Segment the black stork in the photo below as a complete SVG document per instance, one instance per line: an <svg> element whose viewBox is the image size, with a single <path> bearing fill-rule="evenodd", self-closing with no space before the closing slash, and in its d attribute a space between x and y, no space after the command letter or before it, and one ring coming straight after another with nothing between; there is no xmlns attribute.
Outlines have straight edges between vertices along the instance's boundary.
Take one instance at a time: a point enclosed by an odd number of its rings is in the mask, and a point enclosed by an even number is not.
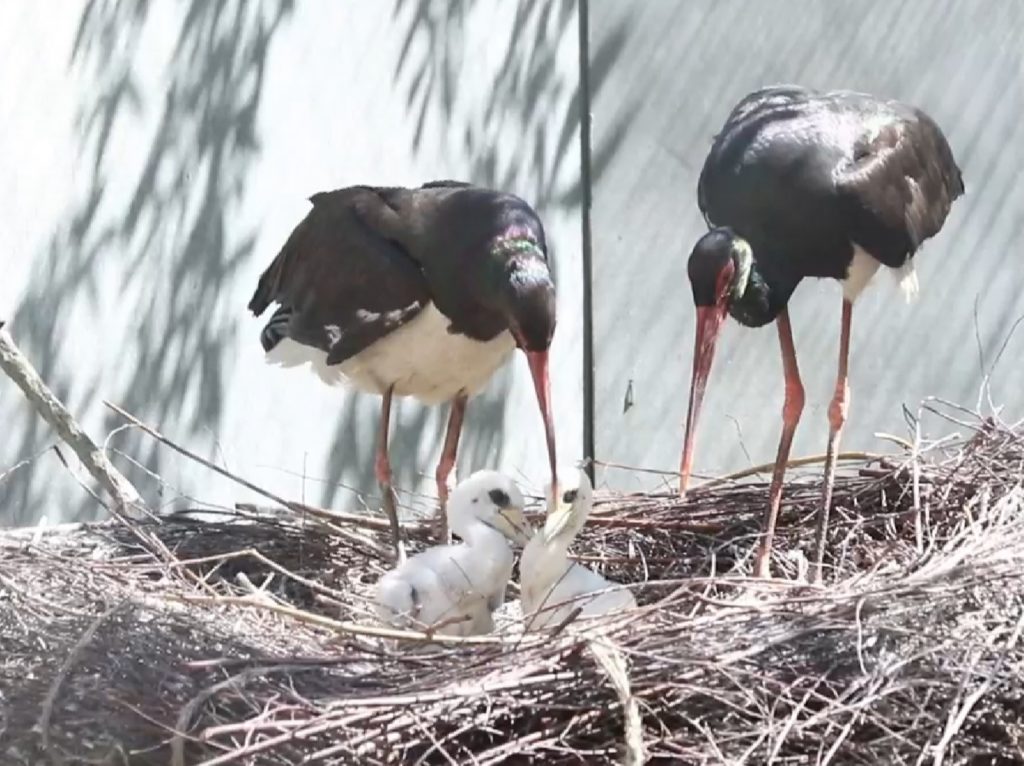
<svg viewBox="0 0 1024 766"><path fill-rule="evenodd" d="M526 354L543 420L553 487L557 488L555 441L550 404L548 354L556 323L556 293L548 261L545 233L539 216L525 201L511 194L455 181L432 181L417 188L354 186L312 195L310 209L261 278L248 307L258 317L272 301L280 304L260 334L269 363L290 367L306 364L328 385L344 384L383 397L375 467L397 550L400 536L387 450L392 396L411 396L426 404L452 403L447 430L435 476L440 507L436 517L442 539L448 538L444 520L450 473L454 465L468 398L481 390L517 347Z"/></svg>
<svg viewBox="0 0 1024 766"><path fill-rule="evenodd" d="M817 524L812 582L820 582L835 470L835 457L849 405L848 364L852 304L881 265L892 269L908 301L918 292L913 258L923 242L941 230L953 202L965 191L961 175L946 138L932 117L911 105L850 91L819 92L796 85L765 87L747 95L733 109L711 147L698 181L698 204L710 230L696 242L687 264L697 315L692 377L681 467L680 494L685 497L693 456L695 431L719 329L727 313L743 325L756 328L775 320L781 348L785 385L783 425L754 567L756 577L769 576L771 549L791 442L805 402L787 309L789 297L803 278L833 278L843 283L837 383L830 407L824 483Z"/></svg>

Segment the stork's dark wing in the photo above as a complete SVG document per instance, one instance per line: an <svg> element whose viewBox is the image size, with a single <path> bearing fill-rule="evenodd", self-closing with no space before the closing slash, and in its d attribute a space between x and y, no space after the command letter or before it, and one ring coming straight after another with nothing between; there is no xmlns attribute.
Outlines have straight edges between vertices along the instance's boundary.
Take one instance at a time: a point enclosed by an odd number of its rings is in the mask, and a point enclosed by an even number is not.
<svg viewBox="0 0 1024 766"><path fill-rule="evenodd" d="M409 258L422 266L430 248L426 245L438 235L439 229L450 237L456 232L444 229L462 227L445 226L442 211L448 198L473 187L468 183L450 180L430 181L417 188L393 187L359 187L364 193L353 201L358 217L368 226L403 250Z"/></svg>
<svg viewBox="0 0 1024 766"><path fill-rule="evenodd" d="M434 181L426 182L420 186L421 189L441 188L447 188L451 189L458 188L468 188L473 185L467 182L448 179L443 179Z"/></svg>
<svg viewBox="0 0 1024 766"><path fill-rule="evenodd" d="M770 123L786 120L798 114L807 107L808 102L817 92L801 86L782 84L760 88L746 95L733 107L721 129L714 137L698 179L697 192L698 207L709 227L726 223L716 219L720 214L717 188L723 180L728 189L734 188L731 180L738 172L743 162L743 156L756 136Z"/></svg>
<svg viewBox="0 0 1024 766"><path fill-rule="evenodd" d="M313 207L288 238L285 245L261 277L248 307L257 317L273 302L281 304L261 334L261 342L267 352L285 337L327 352L329 365L340 363L413 318L432 299L419 264L377 224L381 218L394 216L395 210L389 206L389 196L398 196L402 190L352 187L314 195L311 199Z"/></svg>
<svg viewBox="0 0 1024 766"><path fill-rule="evenodd" d="M953 203L964 191L962 176L945 137L934 121L920 110L908 108L901 119L890 121L877 132L867 134L855 144L852 163L836 179L837 192L850 226L850 238L888 266L899 267L910 257L923 241L936 234L942 227Z"/></svg>

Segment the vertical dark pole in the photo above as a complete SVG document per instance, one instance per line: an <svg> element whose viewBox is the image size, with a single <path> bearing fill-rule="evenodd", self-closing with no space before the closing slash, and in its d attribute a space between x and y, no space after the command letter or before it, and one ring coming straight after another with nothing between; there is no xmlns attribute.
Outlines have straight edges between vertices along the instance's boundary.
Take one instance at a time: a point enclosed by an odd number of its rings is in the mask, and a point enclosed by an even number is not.
<svg viewBox="0 0 1024 766"><path fill-rule="evenodd" d="M589 70L589 0L579 0L578 13L579 36L580 140L581 164L581 239L583 278L583 444L584 458L588 460L587 474L594 483L594 466L589 461L595 457L594 368L593 310L592 281L593 277L592 260L591 211L592 203L591 170L591 112Z"/></svg>

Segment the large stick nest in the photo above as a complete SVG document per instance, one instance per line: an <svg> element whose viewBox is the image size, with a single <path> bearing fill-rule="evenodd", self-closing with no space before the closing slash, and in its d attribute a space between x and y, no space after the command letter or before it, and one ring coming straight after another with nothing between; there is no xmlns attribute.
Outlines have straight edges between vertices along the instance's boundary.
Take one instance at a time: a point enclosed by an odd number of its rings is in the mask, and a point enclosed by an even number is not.
<svg viewBox="0 0 1024 766"><path fill-rule="evenodd" d="M789 474L771 582L749 578L750 555L768 488L759 481L697 489L683 505L671 495L602 496L574 550L585 562L616 581L632 583L641 607L617 617L573 622L547 634L525 634L509 619L497 634L475 642L380 637L367 605L368 589L387 566L373 533L331 529L309 520L237 514L209 524L180 515L130 526L117 521L44 532L23 531L0 537L0 759L5 763L67 762L136 763L556 763L918 763L1024 763L1024 600L1024 529L1021 484L1024 438L1018 430L990 420L972 426L970 438L912 450L883 463L846 465L837 478L825 589L802 583L800 550L810 551L821 481L817 469Z"/></svg>

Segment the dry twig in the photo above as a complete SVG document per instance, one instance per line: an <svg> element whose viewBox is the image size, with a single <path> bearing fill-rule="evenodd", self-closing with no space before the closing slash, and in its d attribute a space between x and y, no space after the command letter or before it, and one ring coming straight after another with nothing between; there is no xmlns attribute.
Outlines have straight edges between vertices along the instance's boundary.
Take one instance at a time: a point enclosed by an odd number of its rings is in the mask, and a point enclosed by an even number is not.
<svg viewBox="0 0 1024 766"><path fill-rule="evenodd" d="M256 485L178 444L131 414L109 401L103 401L107 407L153 438L192 460L235 482L242 486L279 504L283 507L302 515L309 515L323 522L330 522L332 531L351 540L375 549L383 556L386 549L371 539L341 528L336 524L350 522L343 516L339 517L334 512L298 503L294 503Z"/></svg>
<svg viewBox="0 0 1024 766"><path fill-rule="evenodd" d="M54 676L41 706L40 714L35 728L39 735L41 744L52 764L58 766L65 761L53 747L50 740L50 727L54 705L60 692L61 687L68 674L79 659L84 648L93 640L96 633L104 622L112 616L124 604L116 604L106 609L91 622L71 650Z"/></svg>
<svg viewBox="0 0 1024 766"><path fill-rule="evenodd" d="M0 366L22 391L41 417L49 423L72 449L89 472L110 495L120 509L130 513L133 506L142 504L141 497L133 485L112 465L107 457L88 436L65 406L52 392L29 361L19 349L4 324L0 321Z"/></svg>
<svg viewBox="0 0 1024 766"><path fill-rule="evenodd" d="M493 635L462 639L381 628L370 611L371 587L388 563L377 551L343 535L307 537L297 520L248 514L203 525L177 515L142 526L179 558L170 568L153 565L118 525L103 524L0 538L0 687L10 719L0 749L11 762L34 761L18 733L33 729L22 711L39 711L51 687L60 689L61 715L48 720L49 746L99 760L112 750L140 762L299 764L498 763L760 763L917 764L922 759L961 763L1020 763L1024 726L1024 435L1013 426L977 418L965 440L913 441L903 460L843 466L837 479L828 586L816 589L793 579L801 569L789 555L811 543L820 488L816 470L795 471L788 484L772 582L749 578L750 556L766 492L765 482L729 483L692 494L684 504L670 495L601 495L596 523L587 525L573 547L581 559L635 593L641 607L616 617L569 621L553 632L525 632L513 604ZM131 602L134 617L110 623L77 650L82 617L103 600ZM90 673L68 673L47 660L55 654L89 657ZM104 656L105 696L94 693L95 656ZM237 583L254 583L259 599ZM164 573L188 571L192 581Z"/></svg>

